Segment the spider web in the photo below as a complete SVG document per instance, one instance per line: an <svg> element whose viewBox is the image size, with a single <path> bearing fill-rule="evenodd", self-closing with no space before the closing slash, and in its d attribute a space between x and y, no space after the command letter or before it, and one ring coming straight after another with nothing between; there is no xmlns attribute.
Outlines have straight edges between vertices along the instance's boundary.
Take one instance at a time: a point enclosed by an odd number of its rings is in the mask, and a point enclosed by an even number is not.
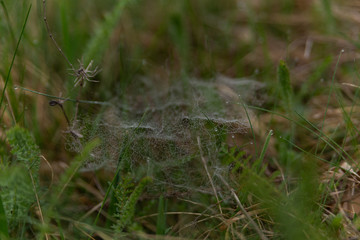
<svg viewBox="0 0 360 240"><path fill-rule="evenodd" d="M67 138L67 149L71 151L80 152L85 143L94 138L99 138L102 144L94 150L82 168L82 171L92 171L102 168L112 171L116 170L119 165L133 173L135 177L152 176L160 187L166 184L183 188L191 188L189 182L197 183L196 191L207 191L208 181L205 176L199 175L197 168L202 167L199 160L200 154L197 138L201 138L201 146L204 156L208 161L210 167L223 171L222 167L217 158L219 150L228 139L247 133L250 128L241 100L251 105L260 105L265 101L264 84L250 79L234 79L218 75L215 79L207 80L191 79L185 82L181 81L165 85L159 80L142 77L133 82L126 90L125 96L121 98L114 98L111 107L101 115L96 117L84 117L80 120L81 126L80 131L83 137L79 139L69 134ZM248 110L249 115L253 114Z"/></svg>

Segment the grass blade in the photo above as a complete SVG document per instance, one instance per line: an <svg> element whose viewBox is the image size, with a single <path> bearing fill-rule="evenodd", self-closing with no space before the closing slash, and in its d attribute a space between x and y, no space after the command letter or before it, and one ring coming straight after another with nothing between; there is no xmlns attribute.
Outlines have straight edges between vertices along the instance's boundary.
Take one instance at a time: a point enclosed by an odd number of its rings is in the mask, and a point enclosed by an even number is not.
<svg viewBox="0 0 360 240"><path fill-rule="evenodd" d="M0 194L0 235L1 237L5 237L9 238L9 233L7 220L5 211L4 209L2 199Z"/></svg>
<svg viewBox="0 0 360 240"><path fill-rule="evenodd" d="M273 134L273 130L270 130L267 136L262 150L260 156L258 160L259 163L262 163L264 159L266 153L270 140L270 139Z"/></svg>
<svg viewBox="0 0 360 240"><path fill-rule="evenodd" d="M84 56L84 63L88 64L91 60L96 59L94 60L99 60L100 56L102 56L106 49L108 45L109 39L119 19L123 12L123 10L132 0L121 0L114 6L113 11L106 16L104 21L98 28L94 36L87 45L86 50Z"/></svg>
<svg viewBox="0 0 360 240"><path fill-rule="evenodd" d="M32 5L31 3L27 12L21 32L15 49L10 66L6 77L4 87L2 93L2 95L0 101L0 108L1 108L4 98L7 85L10 80L10 75L15 59L22 37L24 33L25 28L28 20L29 15Z"/></svg>
<svg viewBox="0 0 360 240"><path fill-rule="evenodd" d="M160 196L158 206L158 213L156 227L156 234L163 235L167 234L166 233L166 201L163 196Z"/></svg>

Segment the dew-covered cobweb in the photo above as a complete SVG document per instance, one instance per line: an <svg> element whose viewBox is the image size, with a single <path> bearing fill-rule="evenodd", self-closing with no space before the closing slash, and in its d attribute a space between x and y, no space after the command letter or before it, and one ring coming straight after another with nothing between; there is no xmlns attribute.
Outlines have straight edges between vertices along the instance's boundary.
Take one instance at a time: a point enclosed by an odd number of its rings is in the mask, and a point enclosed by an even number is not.
<svg viewBox="0 0 360 240"><path fill-rule="evenodd" d="M199 161L200 153L197 138L201 140L202 153L212 168L222 169L217 157L219 149L226 143L225 137L241 135L250 131L249 121L244 109L243 103L260 106L265 100L264 84L254 80L242 78L234 79L223 76L218 76L209 80L191 79L185 81L181 80L167 84L165 84L159 80L140 77L132 82L121 97L115 97L111 102L111 106L98 116L88 116L80 118L77 123L82 138L76 138L69 133L67 137L67 147L69 151L80 152L88 140L99 138L102 144L92 152L90 157L82 167L81 171L91 171L103 168L115 172L120 165L135 173L137 177L152 176L158 184L165 183L174 186L189 186L188 181L197 182L201 184L207 179L199 175L197 169L202 166ZM252 115L251 111L247 109L248 115ZM184 179L184 175L189 177Z"/></svg>

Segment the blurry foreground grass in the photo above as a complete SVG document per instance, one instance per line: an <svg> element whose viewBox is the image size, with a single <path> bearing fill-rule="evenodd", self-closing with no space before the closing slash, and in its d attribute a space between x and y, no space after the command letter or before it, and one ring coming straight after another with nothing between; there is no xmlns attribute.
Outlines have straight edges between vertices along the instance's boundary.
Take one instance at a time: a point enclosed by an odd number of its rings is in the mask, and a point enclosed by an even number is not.
<svg viewBox="0 0 360 240"><path fill-rule="evenodd" d="M46 16L51 33L74 68L70 66L49 37L43 19L43 1L24 1L0 0L0 84L1 88L0 117L0 239L360 239L359 142L359 84L358 55L360 29L358 13L360 6L356 1L315 0L247 1L225 0L140 1L136 0L46 1ZM100 66L100 73L75 85L75 75L81 74L79 62L86 68L93 59L93 68Z"/></svg>

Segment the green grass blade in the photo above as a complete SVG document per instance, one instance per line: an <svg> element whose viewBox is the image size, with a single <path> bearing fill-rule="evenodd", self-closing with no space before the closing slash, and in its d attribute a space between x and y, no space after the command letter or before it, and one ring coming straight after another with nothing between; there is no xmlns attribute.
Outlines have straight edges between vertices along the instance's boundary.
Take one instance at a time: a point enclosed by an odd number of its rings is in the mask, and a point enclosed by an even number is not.
<svg viewBox="0 0 360 240"><path fill-rule="evenodd" d="M262 163L264 159L269 143L272 135L273 135L273 130L270 130L267 136L262 150L260 156L258 160L259 163Z"/></svg>
<svg viewBox="0 0 360 240"><path fill-rule="evenodd" d="M250 126L251 133L253 138L253 142L255 151L255 157L258 153L257 144L256 140L255 131L254 131L250 116L246 106L242 100L241 99L241 103L246 115L248 121Z"/></svg>
<svg viewBox="0 0 360 240"><path fill-rule="evenodd" d="M163 196L160 196L158 206L158 213L156 227L156 234L163 235L167 234L166 233L166 198L165 200Z"/></svg>
<svg viewBox="0 0 360 240"><path fill-rule="evenodd" d="M316 131L313 130L303 124L302 123L284 115L273 111L258 107L252 106L247 106L248 108L258 110L265 112L271 113L281 117L288 120L288 121L293 122L303 128L307 130L315 135L321 140L325 142L327 144L340 156L346 161L347 160L344 155L345 155L349 158L348 159L354 162L354 159L340 146L333 140L326 135L319 129L313 124L300 114L296 112L295 112L300 118L313 127Z"/></svg>
<svg viewBox="0 0 360 240"><path fill-rule="evenodd" d="M315 134L322 140L326 143L338 154L346 161L348 160L342 155L344 154L347 158L353 162L355 162L355 161L341 146L332 139L326 135L318 128L304 117L300 114L296 112L297 115L303 120L310 125L316 130L321 133L322 136ZM339 148L340 150L340 151L338 150Z"/></svg>
<svg viewBox="0 0 360 240"><path fill-rule="evenodd" d="M14 47L16 43L16 41L13 29L11 25L11 23L8 12L7 8L4 1L2 0L0 2L0 3L3 9L5 16L8 26L11 38L11 42L12 40Z"/></svg>
<svg viewBox="0 0 360 240"><path fill-rule="evenodd" d="M5 81L4 88L3 87L2 95L0 101L0 109L1 107L4 99L6 88L10 80L10 75L15 59L22 37L24 33L24 32L28 19L32 5L31 3L28 9L27 14L25 18L24 22L20 35L15 49L11 62Z"/></svg>
<svg viewBox="0 0 360 240"><path fill-rule="evenodd" d="M322 129L324 125L327 114L328 109L330 104L331 96L334 90L334 88L335 76L337 71L341 56L342 56L343 51L340 51L340 53L338 57L334 72L332 76L331 87L328 96L327 103L325 109L324 115L320 129ZM316 153L318 149L318 143L316 147Z"/></svg>
<svg viewBox="0 0 360 240"><path fill-rule="evenodd" d="M4 208L2 199L0 194L0 235L1 237L5 237L9 238L9 232L7 220L6 215Z"/></svg>
<svg viewBox="0 0 360 240"><path fill-rule="evenodd" d="M121 16L125 7L132 1L130 0L122 0L117 2L113 9L110 13L106 15L105 19L101 25L97 29L93 38L89 42L86 48L84 55L84 62L86 66L91 60L99 60L104 53L108 45L111 34L115 28L119 19Z"/></svg>
<svg viewBox="0 0 360 240"><path fill-rule="evenodd" d="M78 171L82 165L85 160L90 156L92 150L98 146L99 144L99 139L96 139L86 144L82 152L74 159L68 169L62 175L60 179L59 186L59 187L53 197L56 197L55 202L61 196L65 189Z"/></svg>

